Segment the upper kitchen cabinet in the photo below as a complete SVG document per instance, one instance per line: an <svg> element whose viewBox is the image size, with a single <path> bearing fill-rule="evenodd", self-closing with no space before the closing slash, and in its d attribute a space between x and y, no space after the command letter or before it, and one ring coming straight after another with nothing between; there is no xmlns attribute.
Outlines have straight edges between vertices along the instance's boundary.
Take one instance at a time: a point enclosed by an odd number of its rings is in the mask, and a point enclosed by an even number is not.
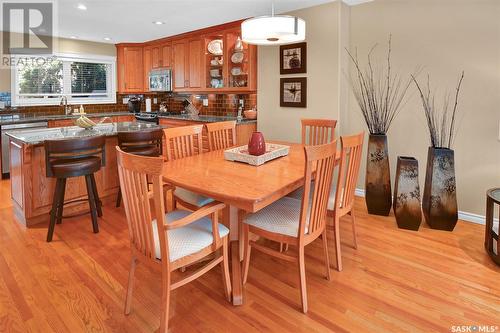
<svg viewBox="0 0 500 333"><path fill-rule="evenodd" d="M201 38L184 38L186 39L176 40L172 42L173 68L173 87L174 91L198 91L204 87L203 80L202 61L202 54L203 50Z"/></svg>
<svg viewBox="0 0 500 333"><path fill-rule="evenodd" d="M213 92L228 93L238 93L255 92L257 88L257 46L244 44L241 40L240 21L191 32L180 35L139 44L117 44L118 58L118 73L119 93L136 93L148 91L148 78L151 70L171 67L173 76L173 90L180 92L190 92L209 93Z"/></svg>
<svg viewBox="0 0 500 333"><path fill-rule="evenodd" d="M135 93L144 91L144 75L143 52L143 46L128 45L117 45L118 78L118 91L125 93Z"/></svg>

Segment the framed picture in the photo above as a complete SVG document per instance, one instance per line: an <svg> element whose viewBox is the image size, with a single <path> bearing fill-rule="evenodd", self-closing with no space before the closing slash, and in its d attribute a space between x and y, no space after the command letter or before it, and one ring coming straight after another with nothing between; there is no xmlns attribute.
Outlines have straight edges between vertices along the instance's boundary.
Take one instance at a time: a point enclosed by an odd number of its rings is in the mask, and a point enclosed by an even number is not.
<svg viewBox="0 0 500 333"><path fill-rule="evenodd" d="M280 107L299 107L304 108L308 105L306 104L307 94L307 77L299 77L295 78L280 78Z"/></svg>
<svg viewBox="0 0 500 333"><path fill-rule="evenodd" d="M306 42L298 43L280 46L280 74L287 74L306 73L307 58L306 47Z"/></svg>

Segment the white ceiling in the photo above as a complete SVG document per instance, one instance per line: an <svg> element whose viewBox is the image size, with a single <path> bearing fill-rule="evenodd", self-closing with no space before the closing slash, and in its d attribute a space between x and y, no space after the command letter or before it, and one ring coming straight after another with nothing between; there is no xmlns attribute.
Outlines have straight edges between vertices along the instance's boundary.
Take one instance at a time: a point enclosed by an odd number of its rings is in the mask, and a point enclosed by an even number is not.
<svg viewBox="0 0 500 333"><path fill-rule="evenodd" d="M176 0L57 0L57 30L56 35L62 37L76 37L77 39L112 43L127 42L141 42L177 34L244 18L270 14L272 0L186 0L182 1ZM330 2L335 0L274 0L276 13L280 13ZM84 4L88 10L76 9L79 4ZM162 25L154 25L152 21L161 21L166 23ZM347 3L360 0L342 0ZM104 37L110 37L111 41L105 41Z"/></svg>

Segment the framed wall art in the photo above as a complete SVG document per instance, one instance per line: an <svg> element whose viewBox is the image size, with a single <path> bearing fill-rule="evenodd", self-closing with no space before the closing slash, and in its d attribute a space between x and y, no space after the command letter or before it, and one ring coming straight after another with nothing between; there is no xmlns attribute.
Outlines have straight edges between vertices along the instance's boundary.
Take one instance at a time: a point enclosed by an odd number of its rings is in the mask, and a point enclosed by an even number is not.
<svg viewBox="0 0 500 333"><path fill-rule="evenodd" d="M299 77L295 78L280 78L280 107L296 107L305 108L307 105L307 77Z"/></svg>
<svg viewBox="0 0 500 333"><path fill-rule="evenodd" d="M280 75L289 74L306 73L307 57L306 42L298 43L280 46Z"/></svg>

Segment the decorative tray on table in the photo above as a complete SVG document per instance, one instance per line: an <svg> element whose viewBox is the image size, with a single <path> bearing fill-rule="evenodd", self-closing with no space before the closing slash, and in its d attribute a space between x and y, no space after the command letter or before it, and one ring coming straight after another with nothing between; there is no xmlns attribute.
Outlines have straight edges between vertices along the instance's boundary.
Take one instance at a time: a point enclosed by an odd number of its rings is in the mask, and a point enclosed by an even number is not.
<svg viewBox="0 0 500 333"><path fill-rule="evenodd" d="M226 160L246 163L251 165L258 166L263 164L269 161L289 154L289 146L277 144L270 143L266 143L266 152L260 156L256 156L249 154L247 145L242 146L230 149L224 151L224 157Z"/></svg>

